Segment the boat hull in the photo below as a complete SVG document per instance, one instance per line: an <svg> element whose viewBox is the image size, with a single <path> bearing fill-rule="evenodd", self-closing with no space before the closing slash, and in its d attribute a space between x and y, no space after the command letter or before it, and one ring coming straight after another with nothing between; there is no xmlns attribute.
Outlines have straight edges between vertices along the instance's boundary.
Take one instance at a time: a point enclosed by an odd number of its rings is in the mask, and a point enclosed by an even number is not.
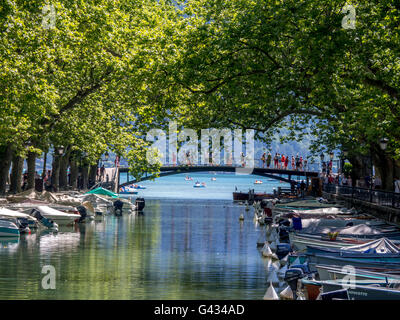
<svg viewBox="0 0 400 320"><path fill-rule="evenodd" d="M349 300L400 300L400 291L391 289L378 287L355 284L355 288L351 287L347 289ZM337 283L327 281L322 284L322 289L324 293L343 289L343 284Z"/></svg>
<svg viewBox="0 0 400 320"><path fill-rule="evenodd" d="M309 264L312 269L316 270L316 265L322 264L323 265L328 265L347 266L349 265L356 268L358 267L363 268L368 267L373 268L377 268L396 269L400 270L400 263L392 262L387 262L380 260L369 259L367 258L363 259L359 258L357 259L328 256L310 255L306 255L308 256Z"/></svg>
<svg viewBox="0 0 400 320"><path fill-rule="evenodd" d="M17 226L13 223L9 221L0 221L0 237L18 237L20 236L20 232Z"/></svg>

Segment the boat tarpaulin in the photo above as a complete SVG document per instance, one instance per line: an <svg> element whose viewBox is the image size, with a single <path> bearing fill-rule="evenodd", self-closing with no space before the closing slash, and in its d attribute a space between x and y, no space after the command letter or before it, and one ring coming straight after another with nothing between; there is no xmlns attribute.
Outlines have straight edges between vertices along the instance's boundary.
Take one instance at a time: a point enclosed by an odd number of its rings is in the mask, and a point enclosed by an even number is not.
<svg viewBox="0 0 400 320"><path fill-rule="evenodd" d="M390 253L400 253L399 249L393 242L386 238L382 238L364 244L352 246L344 247L341 248L341 250L348 251L354 251L366 253L383 253L381 254Z"/></svg>
<svg viewBox="0 0 400 320"><path fill-rule="evenodd" d="M118 198L119 196L111 191L100 187L92 190L86 193L87 194L99 194L109 196L113 198Z"/></svg>

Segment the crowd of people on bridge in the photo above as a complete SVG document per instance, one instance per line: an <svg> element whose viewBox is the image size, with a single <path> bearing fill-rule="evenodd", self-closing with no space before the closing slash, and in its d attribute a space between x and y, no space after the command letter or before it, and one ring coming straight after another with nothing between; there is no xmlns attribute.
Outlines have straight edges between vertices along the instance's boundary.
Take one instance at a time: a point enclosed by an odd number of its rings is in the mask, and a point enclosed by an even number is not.
<svg viewBox="0 0 400 320"><path fill-rule="evenodd" d="M271 152L264 152L260 159L260 168L269 168L287 170L292 170L299 171L308 170L308 160L298 154L296 156L292 155L292 156L276 153L272 156ZM193 155L190 151L186 151L184 164L189 166L196 165ZM248 158L242 151L240 154L240 166L245 167L248 160ZM218 165L213 162L211 153L209 157L209 163L206 165ZM175 154L173 154L173 166L177 165L177 158ZM225 164L229 166L234 164L231 158L231 156Z"/></svg>
<svg viewBox="0 0 400 320"><path fill-rule="evenodd" d="M292 156L276 153L274 157L271 156L273 154L264 152L261 159L262 168L272 168L272 164L274 169L282 169L287 170L289 169L299 171L308 169L308 159L304 158L298 154L296 156Z"/></svg>

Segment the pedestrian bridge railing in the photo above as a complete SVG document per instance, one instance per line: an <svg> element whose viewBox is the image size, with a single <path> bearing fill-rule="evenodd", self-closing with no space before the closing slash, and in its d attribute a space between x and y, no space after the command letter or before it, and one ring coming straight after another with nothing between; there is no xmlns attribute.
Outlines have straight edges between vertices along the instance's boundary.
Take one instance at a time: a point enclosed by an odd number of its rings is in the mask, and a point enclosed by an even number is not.
<svg viewBox="0 0 400 320"><path fill-rule="evenodd" d="M388 191L348 186L339 185L331 184L323 184L323 191L333 194L339 195L350 198L364 201L376 204L382 206L386 206L400 209L400 193L396 193Z"/></svg>

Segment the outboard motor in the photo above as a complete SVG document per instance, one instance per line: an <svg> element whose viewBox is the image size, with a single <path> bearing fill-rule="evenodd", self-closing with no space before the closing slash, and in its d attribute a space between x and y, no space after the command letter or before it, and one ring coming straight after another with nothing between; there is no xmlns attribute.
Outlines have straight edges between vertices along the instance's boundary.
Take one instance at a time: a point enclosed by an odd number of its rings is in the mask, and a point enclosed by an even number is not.
<svg viewBox="0 0 400 320"><path fill-rule="evenodd" d="M265 216L264 221L266 225L271 225L272 223L272 218L270 217L266 217Z"/></svg>
<svg viewBox="0 0 400 320"><path fill-rule="evenodd" d="M39 210L35 209L33 209L30 214L30 215L34 217L41 223L46 227L53 230L54 231L58 231L58 225L53 221L42 216Z"/></svg>
<svg viewBox="0 0 400 320"><path fill-rule="evenodd" d="M278 232L280 241L286 242L290 242L289 241L290 221L287 219L282 219L277 223L279 224L278 228Z"/></svg>
<svg viewBox="0 0 400 320"><path fill-rule="evenodd" d="M135 202L136 209L138 212L142 212L145 206L145 199L140 197L141 198L137 198Z"/></svg>
<svg viewBox="0 0 400 320"><path fill-rule="evenodd" d="M87 209L83 206L78 206L77 209L80 214L80 219L79 217L78 223L80 223L84 221L87 216Z"/></svg>
<svg viewBox="0 0 400 320"><path fill-rule="evenodd" d="M276 254L277 255L280 260L292 251L291 245L288 243L280 243L276 245L278 246L277 247Z"/></svg>
<svg viewBox="0 0 400 320"><path fill-rule="evenodd" d="M28 228L29 222L27 218L17 218L17 225L19 229L20 233L29 233L30 231L29 226Z"/></svg>
<svg viewBox="0 0 400 320"><path fill-rule="evenodd" d="M115 215L119 216L123 216L122 215L123 202L121 200L117 199L114 203L114 207Z"/></svg>
<svg viewBox="0 0 400 320"><path fill-rule="evenodd" d="M291 268L287 270L284 277L284 281L289 285L293 293L294 299L295 301L297 297L298 281L299 280L303 278L305 276L301 268Z"/></svg>

